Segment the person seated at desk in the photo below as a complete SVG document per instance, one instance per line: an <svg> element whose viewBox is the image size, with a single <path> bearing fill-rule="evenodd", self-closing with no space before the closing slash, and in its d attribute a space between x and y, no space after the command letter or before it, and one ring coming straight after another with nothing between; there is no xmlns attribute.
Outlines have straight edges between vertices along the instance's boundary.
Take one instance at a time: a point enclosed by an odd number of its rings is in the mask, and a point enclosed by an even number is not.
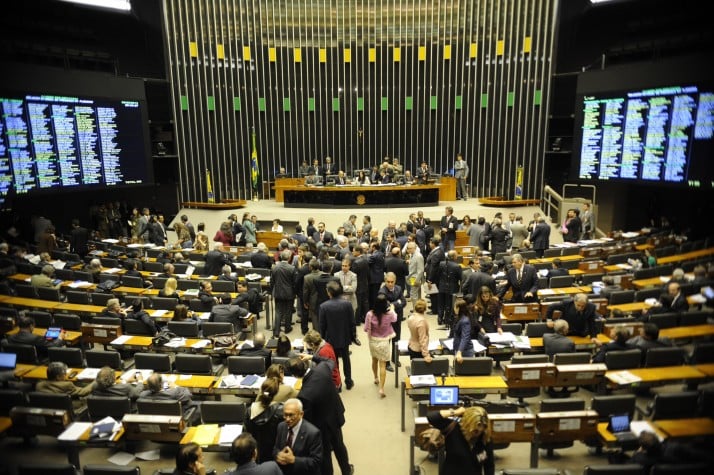
<svg viewBox="0 0 714 475"><path fill-rule="evenodd" d="M308 168L308 173L309 175L313 175L320 176L324 174L324 170L323 169L320 165L318 159L314 159L313 162L312 166Z"/></svg>
<svg viewBox="0 0 714 475"><path fill-rule="evenodd" d="M102 269L101 261L97 258L95 258L90 260L90 261L82 270L91 274L93 283L99 283L99 274L101 273Z"/></svg>
<svg viewBox="0 0 714 475"><path fill-rule="evenodd" d="M214 304L219 303L219 299L212 293L212 284L210 280L200 281L199 287L198 298L201 302L202 309L205 311L210 311Z"/></svg>
<svg viewBox="0 0 714 475"><path fill-rule="evenodd" d="M178 239L174 244L175 248L189 249L193 248L194 243L193 242L188 228L184 224L180 222L175 222L173 227Z"/></svg>
<svg viewBox="0 0 714 475"><path fill-rule="evenodd" d="M59 289L61 285L61 282L55 284L53 277L55 272L55 268L50 264L45 264L42 268L41 273L32 276L30 280L30 284L34 287L38 287Z"/></svg>
<svg viewBox="0 0 714 475"><path fill-rule="evenodd" d="M100 317L107 318L117 318L123 320L126 316L126 311L122 307L118 298L112 298L107 300L107 304L105 308L101 311Z"/></svg>
<svg viewBox="0 0 714 475"><path fill-rule="evenodd" d="M414 184L415 180L410 170L405 170L404 173L403 177L404 183L405 185L409 185Z"/></svg>
<svg viewBox="0 0 714 475"><path fill-rule="evenodd" d="M655 433L648 431L642 431L638 437L639 447L633 454L628 462L635 464L642 465L647 473L654 465L665 464L684 464L705 462L711 466L714 465L714 460L710 450L705 450L703 445L701 449L690 443L684 443L673 440L660 441L658 437Z"/></svg>
<svg viewBox="0 0 714 475"><path fill-rule="evenodd" d="M626 325L618 324L612 330L609 336L614 340L606 344L600 346L598 352L592 357L592 363L604 363L605 359L606 353L610 351L622 351L634 348L626 343L630 337L630 334Z"/></svg>
<svg viewBox="0 0 714 475"><path fill-rule="evenodd" d="M63 362L56 361L48 363L47 372L47 380L38 381L36 388L37 391L58 394L68 394L72 399L72 403L75 413L86 406L86 402L84 398L92 392L95 386L94 382L82 387L77 386L71 381L67 379L68 366Z"/></svg>
<svg viewBox="0 0 714 475"><path fill-rule="evenodd" d="M426 161L422 161L421 165L417 171L416 175L420 184L427 184L431 177L431 170Z"/></svg>
<svg viewBox="0 0 714 475"><path fill-rule="evenodd" d="M394 170L393 166L390 162L390 158L388 156L384 156L383 160L380 166L379 167L379 171L380 175L387 174L391 176L395 175L394 174Z"/></svg>
<svg viewBox="0 0 714 475"><path fill-rule="evenodd" d="M159 291L159 296L166 298L175 298L180 299L179 293L177 291L177 280L173 277L169 277L164 284L164 288Z"/></svg>
<svg viewBox="0 0 714 475"><path fill-rule="evenodd" d="M538 276L535 268L531 265L525 263L523 257L519 254L512 255L512 266L506 273L506 284L498 289L497 296L502 300L510 287L512 290L512 302L535 302L538 288Z"/></svg>
<svg viewBox="0 0 714 475"><path fill-rule="evenodd" d="M141 372L136 372L123 382L117 383L114 369L108 366L101 368L96 377L94 387L91 394L99 396L116 396L129 397L133 404L138 399L143 388L143 384L141 384Z"/></svg>
<svg viewBox="0 0 714 475"><path fill-rule="evenodd" d="M265 347L266 339L264 332L258 332L254 335L253 342L253 346L245 345L241 348L238 354L240 356L260 356L264 358L266 368L270 366L271 362L271 351Z"/></svg>
<svg viewBox="0 0 714 475"><path fill-rule="evenodd" d="M124 264L125 268L127 269L124 274L125 276L136 277L141 278L144 287L152 287L151 281L146 281L141 273L137 268L137 262L133 259L127 259Z"/></svg>
<svg viewBox="0 0 714 475"><path fill-rule="evenodd" d="M569 335L582 336L580 337L590 336L592 342L597 344L597 328L595 323L596 313L596 309L595 305L589 302L586 294L578 293L571 299L567 299L561 302L550 305L546 312L549 327L554 328L554 323L552 319L553 312L558 311L562 312L559 320L566 320L569 325Z"/></svg>
<svg viewBox="0 0 714 475"><path fill-rule="evenodd" d="M552 262L552 268L548 272L546 276L549 280L553 277L560 276L565 276L569 275L568 270L562 267L562 263L559 258L555 258Z"/></svg>
<svg viewBox="0 0 714 475"><path fill-rule="evenodd" d="M345 185L349 183L349 181L344 172L345 171L340 170L339 172L338 170L337 176L335 182L336 185Z"/></svg>
<svg viewBox="0 0 714 475"><path fill-rule="evenodd" d="M240 305L244 303L246 304L250 313L256 314L256 318L260 318L259 313L262 309L264 299L260 292L254 288L249 288L247 283L244 281L238 281L237 288L239 294L231 303L234 305Z"/></svg>
<svg viewBox="0 0 714 475"><path fill-rule="evenodd" d="M176 466L172 474L173 475L206 475L206 468L203 462L203 452L201 446L192 442L185 445L181 445L178 450L176 456Z"/></svg>
<svg viewBox="0 0 714 475"><path fill-rule="evenodd" d="M386 171L381 169L380 174L377 183L386 184L392 183L392 175L391 175Z"/></svg>
<svg viewBox="0 0 714 475"><path fill-rule="evenodd" d="M220 298L220 303L213 306L211 310L209 321L214 322L229 322L233 324L234 332L237 333L241 331L245 326L245 321L250 318L250 312L246 309L238 305L231 303L231 297L229 293L223 293Z"/></svg>
<svg viewBox="0 0 714 475"><path fill-rule="evenodd" d="M256 252L252 254L250 260L252 268L257 268L270 269L274 261L267 253L268 249L264 242L259 242L256 247Z"/></svg>
<svg viewBox="0 0 714 475"><path fill-rule="evenodd" d="M151 317L144 309L143 299L136 298L133 302L127 313L126 318L130 318L141 321L149 328L152 335L156 335L158 333L158 329L156 323Z"/></svg>
<svg viewBox="0 0 714 475"><path fill-rule="evenodd" d="M561 319L556 320L553 326L554 329L554 333L547 333L543 335L544 352L552 362L554 354L561 353L568 353L575 352L575 345L573 341L566 336L569 330L569 326L567 321L561 318Z"/></svg>
<svg viewBox="0 0 714 475"><path fill-rule="evenodd" d="M310 167L307 161L308 160L303 159L298 169L299 177L304 177L309 174L309 171Z"/></svg>
<svg viewBox="0 0 714 475"><path fill-rule="evenodd" d="M371 183L369 176L365 174L364 170L360 170L354 180L353 179L354 184L363 185L370 185Z"/></svg>
<svg viewBox="0 0 714 475"><path fill-rule="evenodd" d="M661 296L658 302L655 306L647 310L649 314L657 313L676 312L685 312L689 310L689 305L686 296L681 291L681 287L679 282L669 282L666 287L666 293Z"/></svg>
<svg viewBox="0 0 714 475"><path fill-rule="evenodd" d="M266 455L262 453L266 450L258 450L258 443L251 433L243 432L234 440L231 449L231 455L233 460L236 464L235 470L226 472L226 475L282 475L283 473L277 463L272 458L272 448L275 442L274 437ZM265 456L267 460L260 463L255 463L259 455Z"/></svg>
<svg viewBox="0 0 714 475"><path fill-rule="evenodd" d="M199 422L200 414L197 408L198 404L193 402L191 393L187 388L178 386L174 383L168 380L164 381L162 375L158 373L152 373L146 380L146 389L141 392L139 397L143 399L164 400L180 401L184 416L191 415L190 422L195 423Z"/></svg>
<svg viewBox="0 0 714 475"><path fill-rule="evenodd" d="M271 232L277 232L282 233L283 231L283 227L281 224L280 219L275 218L277 219L273 219L271 228Z"/></svg>
<svg viewBox="0 0 714 475"><path fill-rule="evenodd" d="M65 335L64 331L60 332L59 338L53 339L48 339L43 336L34 334L35 325L35 321L32 317L20 316L18 323L19 332L6 336L7 342L13 344L31 345L35 347L40 358L45 358L47 355L47 348L52 347L60 347L65 345L64 339Z"/></svg>
<svg viewBox="0 0 714 475"><path fill-rule="evenodd" d="M305 177L305 182L303 183L307 186L314 186L321 185L322 183L321 176L314 173L310 173Z"/></svg>
<svg viewBox="0 0 714 475"><path fill-rule="evenodd" d="M222 271L221 275L218 276L217 280L228 281L233 282L237 282L237 277L233 272L233 268L229 265L227 264L222 267Z"/></svg>
<svg viewBox="0 0 714 475"><path fill-rule="evenodd" d="M379 167L375 165L375 166L372 167L369 177L371 183L375 184L380 183L381 179L381 176Z"/></svg>
<svg viewBox="0 0 714 475"><path fill-rule="evenodd" d="M200 331L202 322L186 305L182 304L177 304L174 309L172 321L185 321L196 322Z"/></svg>
<svg viewBox="0 0 714 475"><path fill-rule="evenodd" d="M655 323L645 323L640 330L640 335L630 338L626 343L631 347L640 348L643 352L643 358L647 349L651 348L668 347L672 346L672 342L666 337L659 338L659 329Z"/></svg>

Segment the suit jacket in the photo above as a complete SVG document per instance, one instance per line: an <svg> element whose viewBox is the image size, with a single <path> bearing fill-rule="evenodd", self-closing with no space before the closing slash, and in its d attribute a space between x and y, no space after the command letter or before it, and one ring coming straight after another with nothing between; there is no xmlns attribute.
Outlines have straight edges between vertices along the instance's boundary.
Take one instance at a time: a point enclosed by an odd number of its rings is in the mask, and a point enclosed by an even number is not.
<svg viewBox="0 0 714 475"><path fill-rule="evenodd" d="M274 461L272 460L257 464L254 460L236 467L236 470L227 472L227 475L282 475L283 473L280 469L279 465Z"/></svg>
<svg viewBox="0 0 714 475"><path fill-rule="evenodd" d="M239 352L239 356L262 356L265 361L265 368L268 368L271 364L271 358L272 352L264 347L250 347L244 346Z"/></svg>
<svg viewBox="0 0 714 475"><path fill-rule="evenodd" d="M427 255L425 266L426 280L433 283L436 282L436 274L438 267L439 263L445 259L445 255L441 247L437 246Z"/></svg>
<svg viewBox="0 0 714 475"><path fill-rule="evenodd" d="M512 237L512 248L517 249L521 248L523 242L528 236L528 232L525 225L523 223L515 222L510 226L510 230Z"/></svg>
<svg viewBox="0 0 714 475"><path fill-rule="evenodd" d="M332 372L336 363L330 359L324 360L318 357L313 356L313 361L317 361L316 365L304 376L301 389L297 397L303 402L304 418L317 427L326 439L332 434L337 434L345 422L344 414L345 408L332 379Z"/></svg>
<svg viewBox="0 0 714 475"><path fill-rule="evenodd" d="M569 273L567 269L561 268L553 268L548 271L547 276L548 279L559 276L565 276L569 275Z"/></svg>
<svg viewBox="0 0 714 475"><path fill-rule="evenodd" d="M539 222L533 229L531 236L531 242L533 249L537 250L541 250L548 249L549 247L550 226L544 222Z"/></svg>
<svg viewBox="0 0 714 475"><path fill-rule="evenodd" d="M572 299L568 299L561 302L550 305L546 312L546 317L550 319L554 311L561 311L562 315L561 318L567 321L569 325L569 334L571 335L595 337L597 334L597 330L595 322L596 314L596 308L594 304L589 302L586 306L582 313L578 312Z"/></svg>
<svg viewBox="0 0 714 475"><path fill-rule="evenodd" d="M565 226L567 230L567 233L563 235L563 240L567 242L571 242L576 243L580 239L582 224L579 217L575 216L566 223Z"/></svg>
<svg viewBox="0 0 714 475"><path fill-rule="evenodd" d="M487 273L480 271L470 273L462 282L462 293L465 295L470 294L475 297L482 286L489 287L495 294L496 288L495 279Z"/></svg>
<svg viewBox="0 0 714 475"><path fill-rule="evenodd" d="M407 264L405 260L400 257L396 257L392 255L385 258L385 272L393 272L396 277L396 284L400 286L403 290L405 287L406 277L409 273L409 269Z"/></svg>
<svg viewBox="0 0 714 475"><path fill-rule="evenodd" d="M501 226L496 226L491 228L489 236L491 243L491 251L493 254L501 252L508 252L507 240L509 236L509 232Z"/></svg>
<svg viewBox="0 0 714 475"><path fill-rule="evenodd" d="M205 258L205 263L203 271L203 275L213 275L217 276L222 274L222 267L230 262L228 258L224 253L216 250L211 250L206 253Z"/></svg>
<svg viewBox="0 0 714 475"><path fill-rule="evenodd" d="M686 296L681 292L676 298L670 305L668 311L673 312L685 312L689 310L689 305Z"/></svg>
<svg viewBox="0 0 714 475"><path fill-rule="evenodd" d="M295 297L295 286L297 269L286 262L280 261L271 269L270 289L274 299L277 300L288 300L292 301Z"/></svg>
<svg viewBox="0 0 714 475"><path fill-rule="evenodd" d="M419 253L415 252L413 255L409 256L408 270L408 274L407 278L410 283L414 278L414 285L417 286L421 285L424 281L424 275L425 267L424 260L423 256Z"/></svg>
<svg viewBox="0 0 714 475"><path fill-rule="evenodd" d="M458 227L458 219L454 215L448 216L448 218L446 215L441 218L440 225L441 229L445 228L447 229L446 233L442 232L442 238L450 241L454 241L456 237L456 231Z"/></svg>
<svg viewBox="0 0 714 475"><path fill-rule="evenodd" d="M334 236L331 232L327 231L325 231L321 239L319 231L315 231L315 232L312 236L315 243L321 242L324 241L329 241L330 243L334 243Z"/></svg>
<svg viewBox="0 0 714 475"><path fill-rule="evenodd" d="M370 272L369 283L374 284L383 282L384 278L384 267L385 261L384 254L378 250L369 255L368 261L370 268Z"/></svg>
<svg viewBox="0 0 714 475"><path fill-rule="evenodd" d="M566 353L575 352L575 343L566 336L555 333L547 333L543 335L544 350L551 360L556 353Z"/></svg>
<svg viewBox="0 0 714 475"><path fill-rule="evenodd" d="M291 466L282 466L282 470L284 474L295 475L321 475L321 469L323 450L322 437L319 429L304 417L301 424L299 432L294 435L292 449L295 456L295 463ZM276 441L273 450L273 458L285 447L287 439L288 429L286 422L281 422L277 428ZM333 390L336 390L333 385Z"/></svg>
<svg viewBox="0 0 714 475"><path fill-rule="evenodd" d="M256 252L251 255L250 261L253 268L258 268L271 269L272 265L273 265L273 261L267 253L261 252Z"/></svg>
<svg viewBox="0 0 714 475"><path fill-rule="evenodd" d="M343 349L348 348L352 340L356 338L356 331L354 311L350 302L340 298L332 298L322 303L319 308L319 319L320 335L336 349Z"/></svg>
<svg viewBox="0 0 714 475"><path fill-rule="evenodd" d="M507 283L498 292L498 297L502 299L509 288L512 289L514 302L523 302L525 298L524 294L530 291L535 299L538 288L538 277L536 269L532 265L524 264L522 268L522 277L520 285L517 279L517 272L515 268L509 269L506 275L507 279Z"/></svg>
<svg viewBox="0 0 714 475"><path fill-rule="evenodd" d="M317 303L318 297L316 288L315 281L321 272L319 271L312 271L304 277L303 284L303 289L302 293L303 303L307 305L310 310L317 313Z"/></svg>
<svg viewBox="0 0 714 475"><path fill-rule="evenodd" d="M369 283L370 272L369 261L369 256L365 255L362 255L352 261L351 269L357 276L357 288L356 292L361 293L365 293L368 291Z"/></svg>
<svg viewBox="0 0 714 475"><path fill-rule="evenodd" d="M83 227L78 227L72 229L70 233L70 250L75 253L79 254L80 256L84 256L88 252L88 248L87 243L89 238L89 234L87 229Z"/></svg>
<svg viewBox="0 0 714 475"><path fill-rule="evenodd" d="M238 332L245 325L240 318L247 316L249 311L237 305L227 304L218 304L211 307L210 321L219 323L224 322L228 322L232 323L236 332Z"/></svg>
<svg viewBox="0 0 714 475"><path fill-rule="evenodd" d="M460 265L454 261L446 260L440 263L437 267L436 275L436 279L440 294L441 293L446 293L453 294L458 293L461 289L462 271Z"/></svg>
<svg viewBox="0 0 714 475"><path fill-rule="evenodd" d="M64 346L65 342L60 339L48 340L39 335L24 331L20 331L17 333L6 337L8 342L14 344L34 345L40 358L47 356L47 348Z"/></svg>

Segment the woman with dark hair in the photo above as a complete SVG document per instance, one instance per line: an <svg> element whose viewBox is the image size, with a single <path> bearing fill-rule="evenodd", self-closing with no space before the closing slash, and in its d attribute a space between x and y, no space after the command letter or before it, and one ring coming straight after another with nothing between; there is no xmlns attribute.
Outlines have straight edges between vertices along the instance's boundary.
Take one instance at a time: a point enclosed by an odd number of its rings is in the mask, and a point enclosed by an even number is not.
<svg viewBox="0 0 714 475"><path fill-rule="evenodd" d="M153 336L158 333L158 329L156 324L149 314L145 311L142 299L137 298L133 302L127 313L127 318L130 318L142 321L149 329Z"/></svg>
<svg viewBox="0 0 714 475"><path fill-rule="evenodd" d="M173 475L205 475L206 469L203 460L203 452L201 446L193 442L180 446L176 455L176 466L173 472Z"/></svg>
<svg viewBox="0 0 714 475"><path fill-rule="evenodd" d="M428 412L427 418L430 424L441 431L445 438L445 456L443 464L439 467L439 475L449 475L459 473L493 475L495 471L493 448L489 428L487 412L481 407L476 406L467 408L462 406L456 409L449 409Z"/></svg>
<svg viewBox="0 0 714 475"><path fill-rule="evenodd" d="M276 378L279 382L279 387L277 392L273 399L274 402L284 402L289 399L297 397L298 392L294 387L284 383L285 371L285 365L276 363L269 366L266 371L266 378Z"/></svg>
<svg viewBox="0 0 714 475"><path fill-rule="evenodd" d="M229 222L223 222L220 226L213 239L213 241L222 243L222 245L227 247L232 245L233 241L232 227Z"/></svg>
<svg viewBox="0 0 714 475"><path fill-rule="evenodd" d="M292 358L298 356L298 354L292 350L292 346L291 342L289 338L285 333L281 332L278 337L276 351L276 356L283 357Z"/></svg>
<svg viewBox="0 0 714 475"><path fill-rule="evenodd" d="M283 412L282 408L283 404L274 400L275 395L278 393L280 382L275 378L267 378L263 383L255 402L251 403L249 416L245 423L245 430L255 437L258 443L258 464L272 459L272 450L275 443L277 432L277 426L283 419Z"/></svg>
<svg viewBox="0 0 714 475"><path fill-rule="evenodd" d="M482 286L479 290L475 301L473 305L474 317L474 321L472 321L471 338L476 339L486 346L488 346L486 339L486 333L503 333L501 320L500 316L502 307L500 300L496 297L488 286Z"/></svg>
<svg viewBox="0 0 714 475"><path fill-rule="evenodd" d="M201 222L202 223L198 223L197 228L196 236L194 244L194 249L202 251L209 251L208 242L208 236L205 232L205 223Z"/></svg>
<svg viewBox="0 0 714 475"><path fill-rule="evenodd" d="M386 376L386 367L391 355L391 339L396 335L391 324L397 321L397 315L390 306L385 294L378 294L375 300L374 308L366 313L365 320L365 331L368 336L370 353L372 360L372 369L374 377L374 383L378 385L378 391L380 398L385 398L384 387Z"/></svg>
<svg viewBox="0 0 714 475"><path fill-rule="evenodd" d="M370 185L371 183L370 178L365 174L364 170L359 170L357 177L355 179L355 184L362 185Z"/></svg>
<svg viewBox="0 0 714 475"><path fill-rule="evenodd" d="M197 323L199 328L201 328L201 320L195 316L191 310L187 306L183 304L177 304L174 309L174 313L172 321L193 321Z"/></svg>
<svg viewBox="0 0 714 475"><path fill-rule="evenodd" d="M454 313L456 322L453 329L453 349L456 361L460 363L463 361L463 357L470 357L474 356L474 348L471 339L471 327L472 329L471 315L466 300L459 298L454 305Z"/></svg>

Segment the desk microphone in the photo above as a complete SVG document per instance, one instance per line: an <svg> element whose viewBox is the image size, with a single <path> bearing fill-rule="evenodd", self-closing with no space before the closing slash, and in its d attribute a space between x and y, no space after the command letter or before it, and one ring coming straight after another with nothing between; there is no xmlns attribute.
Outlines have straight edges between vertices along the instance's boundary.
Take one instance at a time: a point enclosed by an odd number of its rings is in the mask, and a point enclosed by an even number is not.
<svg viewBox="0 0 714 475"><path fill-rule="evenodd" d="M443 373L441 375L441 382L442 386L445 386L445 381L446 375L447 374Z"/></svg>

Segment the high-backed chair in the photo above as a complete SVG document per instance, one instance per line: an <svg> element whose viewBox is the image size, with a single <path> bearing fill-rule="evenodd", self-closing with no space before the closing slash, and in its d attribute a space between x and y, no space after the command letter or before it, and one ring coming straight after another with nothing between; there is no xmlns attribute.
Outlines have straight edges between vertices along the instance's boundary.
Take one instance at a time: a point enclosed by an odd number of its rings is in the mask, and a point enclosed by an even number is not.
<svg viewBox="0 0 714 475"><path fill-rule="evenodd" d="M136 276L129 276L125 275L121 277L121 283L123 286L135 288L143 288L144 286L143 278Z"/></svg>
<svg viewBox="0 0 714 475"><path fill-rule="evenodd" d="M546 333L552 333L553 329L548 327L546 322L527 322L525 329L526 335L530 338L537 338L542 337Z"/></svg>
<svg viewBox="0 0 714 475"><path fill-rule="evenodd" d="M236 286L235 282L230 281L226 280L213 280L212 283L213 291L216 293L222 293L227 292L229 293L236 292Z"/></svg>
<svg viewBox="0 0 714 475"><path fill-rule="evenodd" d="M411 365L410 374L415 376L420 375L432 375L439 376L443 374L445 375L449 375L449 360L446 358L433 358L431 363L427 363L423 358L416 358L411 360Z"/></svg>
<svg viewBox="0 0 714 475"><path fill-rule="evenodd" d="M264 375L266 370L264 357L258 356L229 356L227 359L228 370L229 374L247 375L253 374Z"/></svg>
<svg viewBox="0 0 714 475"><path fill-rule="evenodd" d="M454 361L454 375L479 376L484 376L491 375L493 367L493 359L489 357L465 357L461 363Z"/></svg>
<svg viewBox="0 0 714 475"><path fill-rule="evenodd" d="M51 362L57 361L65 363L70 368L81 368L85 366L83 355L81 349L76 347L51 347L47 349L48 351L48 360Z"/></svg>
<svg viewBox="0 0 714 475"><path fill-rule="evenodd" d="M649 317L648 322L653 323L660 329L673 328L679 326L679 315L676 313L664 313L660 314L654 314Z"/></svg>
<svg viewBox="0 0 714 475"><path fill-rule="evenodd" d="M15 283L15 290L18 297L37 299L38 295L35 287L31 285L23 283Z"/></svg>
<svg viewBox="0 0 714 475"><path fill-rule="evenodd" d="M673 419L690 418L697 417L699 393L695 391L683 391L685 392L667 393L661 393L656 395L652 404L651 420Z"/></svg>
<svg viewBox="0 0 714 475"><path fill-rule="evenodd" d="M647 472L643 466L638 464L625 464L621 465L587 465L584 470L583 475L647 475Z"/></svg>
<svg viewBox="0 0 714 475"><path fill-rule="evenodd" d="M523 327L521 323L520 323L514 322L516 323L506 323L502 324L502 330L505 332L510 332L517 336L521 335L523 330Z"/></svg>
<svg viewBox="0 0 714 475"><path fill-rule="evenodd" d="M91 304L97 306L101 306L105 307L109 299L115 298L112 293L96 292L91 293Z"/></svg>
<svg viewBox="0 0 714 475"><path fill-rule="evenodd" d="M714 363L714 342L703 342L701 343L695 343L693 349L692 354L690 358L690 363L695 364Z"/></svg>
<svg viewBox="0 0 714 475"><path fill-rule="evenodd" d="M48 328L53 326L53 318L51 313L43 311L36 310L33 310L25 312L25 316L33 318L36 327L43 328Z"/></svg>
<svg viewBox="0 0 714 475"><path fill-rule="evenodd" d="M565 399L542 399L539 412L555 412L574 411L585 410L585 400L574 398L567 398ZM570 441L563 442L541 443L540 448L546 450L548 457L552 457L555 449L560 449L570 447L574 445L574 442Z"/></svg>
<svg viewBox="0 0 714 475"><path fill-rule="evenodd" d="M67 411L72 421L78 420L84 411L77 412L73 406L71 397L67 394L40 392L28 392L28 406L35 408L45 408L63 410Z"/></svg>
<svg viewBox="0 0 714 475"><path fill-rule="evenodd" d="M573 353L559 353L555 354L553 360L554 364L558 365L581 364L588 364L590 361L590 354L583 352L575 352Z"/></svg>
<svg viewBox="0 0 714 475"><path fill-rule="evenodd" d="M676 366L684 364L684 357L685 355L683 349L676 347L666 347L664 348L649 348L645 354L645 358L644 367Z"/></svg>
<svg viewBox="0 0 714 475"><path fill-rule="evenodd" d="M30 345L9 343L4 340L1 342L2 346L2 351L8 353L15 353L17 356L17 363L30 364L40 364L44 359L39 358L36 347L32 345Z"/></svg>
<svg viewBox="0 0 714 475"><path fill-rule="evenodd" d="M90 296L88 292L80 290L68 290L66 293L67 302L76 304L89 305L90 303Z"/></svg>
<svg viewBox="0 0 714 475"><path fill-rule="evenodd" d="M683 326L700 325L707 324L708 318L713 317L714 316L711 312L703 311L690 311L679 314L679 326Z"/></svg>
<svg viewBox="0 0 714 475"><path fill-rule="evenodd" d="M245 421L246 411L246 404L242 402L208 401L202 401L200 408L201 422L204 424L241 424Z"/></svg>
<svg viewBox="0 0 714 475"><path fill-rule="evenodd" d="M62 302L62 295L59 289L52 288L48 287L36 287L37 294L39 299L51 301Z"/></svg>
<svg viewBox="0 0 714 475"><path fill-rule="evenodd" d="M571 287L574 282L574 276L568 275L566 276L557 276L550 278L549 283L549 288L554 288Z"/></svg>
<svg viewBox="0 0 714 475"><path fill-rule="evenodd" d="M618 291L610 293L609 301L610 305L632 303L634 302L635 290L624 290L622 291Z"/></svg>
<svg viewBox="0 0 714 475"><path fill-rule="evenodd" d="M151 305L153 309L160 310L166 310L173 311L178 303L178 299L174 298L166 297L160 297L152 297L151 301Z"/></svg>
<svg viewBox="0 0 714 475"><path fill-rule="evenodd" d="M652 467L649 475L698 475L706 472L712 468L709 464L702 462L703 463L657 464Z"/></svg>
<svg viewBox="0 0 714 475"><path fill-rule="evenodd" d="M171 359L168 354L146 353L134 353L134 363L136 369L148 369L162 373L170 373L172 370Z"/></svg>
<svg viewBox="0 0 714 475"><path fill-rule="evenodd" d="M95 422L109 416L117 420L121 420L124 415L132 412L131 400L127 397L119 396L105 396L89 395L87 398L87 409L90 421Z"/></svg>
<svg viewBox="0 0 714 475"><path fill-rule="evenodd" d="M507 393L508 397L517 398L520 404L526 404L524 398L536 397L540 395L541 391L541 387L536 387L532 388L509 388ZM512 357L511 364L522 364L545 363L549 362L548 356L544 354L528 354L530 355L517 354Z"/></svg>
<svg viewBox="0 0 714 475"><path fill-rule="evenodd" d="M65 330L77 331L81 331L81 326L82 322L81 318L77 315L73 314L69 314L55 313L53 317L55 326L60 327Z"/></svg>
<svg viewBox="0 0 714 475"><path fill-rule="evenodd" d="M605 363L609 371L610 370L619 370L636 368L640 367L642 359L642 350L636 349L609 351L605 354Z"/></svg>
<svg viewBox="0 0 714 475"><path fill-rule="evenodd" d="M205 338L216 334L227 333L234 333L234 328L232 322L202 322L202 333Z"/></svg>
<svg viewBox="0 0 714 475"><path fill-rule="evenodd" d="M82 473L82 475L141 475L141 471L139 466L125 466L109 465L89 464L84 466Z"/></svg>
<svg viewBox="0 0 714 475"><path fill-rule="evenodd" d="M199 289L199 281L197 280L185 279L178 279L177 284L177 289L180 290L184 290Z"/></svg>
<svg viewBox="0 0 714 475"><path fill-rule="evenodd" d="M198 322L193 320L187 320L183 321L168 321L168 329L172 332L181 337L192 338L198 338L199 332Z"/></svg>
<svg viewBox="0 0 714 475"><path fill-rule="evenodd" d="M12 408L18 406L27 406L28 403L27 394L23 391L19 389L0 389L0 417L8 417Z"/></svg>
<svg viewBox="0 0 714 475"><path fill-rule="evenodd" d="M650 298L658 299L662 293L661 288L649 288L645 289L639 290L635 292L635 302L643 302Z"/></svg>
<svg viewBox="0 0 714 475"><path fill-rule="evenodd" d="M154 336L154 333L150 327L140 320L135 319L131 318L124 319L124 332L127 334L133 335Z"/></svg>
<svg viewBox="0 0 714 475"><path fill-rule="evenodd" d="M144 271L158 273L162 273L163 271L163 266L164 264L160 262L148 262L148 261L143 263L144 265ZM156 286L153 287L156 288Z"/></svg>
<svg viewBox="0 0 714 475"><path fill-rule="evenodd" d="M223 365L212 365L211 355L202 355L182 353L178 353L175 358L174 363L174 369L175 373L201 375L216 375L221 373L223 369Z"/></svg>
<svg viewBox="0 0 714 475"><path fill-rule="evenodd" d="M608 422L611 415L622 414L628 414L632 421L634 418L636 407L636 396L633 394L624 394L620 395L594 396L591 402L591 409L598 413L599 422ZM589 447L595 447L599 453L602 449L602 444L598 437L594 437L585 441ZM623 448L627 450L635 449L638 443L635 440L634 445L629 445Z"/></svg>
<svg viewBox="0 0 714 475"><path fill-rule="evenodd" d="M116 370L125 370L131 366L126 364L122 360L119 352L111 350L109 351L93 350L89 350L85 352L86 363L89 368L100 368L106 366L108 366Z"/></svg>
<svg viewBox="0 0 714 475"><path fill-rule="evenodd" d="M590 285L595 282L599 282L602 281L602 276L603 278L604 274L583 274L581 277L581 281L583 285Z"/></svg>
<svg viewBox="0 0 714 475"><path fill-rule="evenodd" d="M17 475L78 475L77 471L74 466L75 465L67 464L48 463L46 464L24 463L18 466L17 471Z"/></svg>

